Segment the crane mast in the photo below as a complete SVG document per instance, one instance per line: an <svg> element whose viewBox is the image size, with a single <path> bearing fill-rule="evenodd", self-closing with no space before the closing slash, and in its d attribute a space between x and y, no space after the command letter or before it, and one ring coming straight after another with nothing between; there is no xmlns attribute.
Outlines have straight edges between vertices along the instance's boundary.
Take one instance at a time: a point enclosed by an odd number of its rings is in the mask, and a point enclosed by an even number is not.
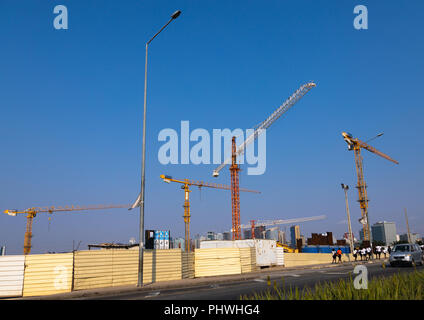
<svg viewBox="0 0 424 320"><path fill-rule="evenodd" d="M357 176L358 201L360 205L361 213L361 219L358 219L363 226L363 233L364 241L371 241L371 236L369 220L368 213L368 203L367 186L365 182L364 176L363 165L363 158L361 154L361 149L367 150L379 156L396 164L400 163L387 155L381 152L375 148L362 141L358 139L353 137L350 133L342 132L342 135L345 141L348 145L348 150L353 150L355 157L355 164Z"/></svg>
<svg viewBox="0 0 424 320"><path fill-rule="evenodd" d="M231 163L230 169L231 181L231 188L232 220L232 239L237 240L241 239L240 224L240 208L239 185L239 173L240 169L237 163L237 157L243 154L245 149L248 145L256 140L258 136L264 132L269 127L308 92L317 85L313 82L311 82L303 85L297 90L279 107L255 129L253 133L237 148L235 141L235 137L232 138L232 152L231 157L227 158L224 162L213 171L213 176L218 177L220 172L226 165Z"/></svg>
<svg viewBox="0 0 424 320"><path fill-rule="evenodd" d="M232 214L232 240L241 240L240 221L240 211L239 178L239 174L240 168L236 161L236 148L235 137L232 137L232 164L230 168L231 180L231 192Z"/></svg>
<svg viewBox="0 0 424 320"><path fill-rule="evenodd" d="M185 198L183 208L184 206L184 217L183 215L185 226L185 248L186 252L190 252L190 217L191 219L190 210L190 199L189 201L190 186L196 186L200 188L205 187L219 189L228 190L232 190L230 186L221 184L202 182L204 181L196 181L188 179L178 180L180 179L175 179L170 176L164 175L160 175L164 182L170 183L173 182L182 184L182 189L184 190ZM239 191L255 193L260 193L259 191L251 190L243 188L239 188Z"/></svg>

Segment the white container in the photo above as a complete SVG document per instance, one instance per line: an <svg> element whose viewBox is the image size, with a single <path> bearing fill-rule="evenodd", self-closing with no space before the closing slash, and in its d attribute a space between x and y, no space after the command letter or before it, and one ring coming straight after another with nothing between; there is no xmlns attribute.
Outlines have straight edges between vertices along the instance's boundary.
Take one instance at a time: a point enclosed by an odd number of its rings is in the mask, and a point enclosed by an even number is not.
<svg viewBox="0 0 424 320"><path fill-rule="evenodd" d="M277 248L275 240L259 239L248 239L244 240L222 240L200 241L200 249L211 248L238 248L255 247L256 255L256 266L266 266L277 265L277 257L275 249Z"/></svg>
<svg viewBox="0 0 424 320"><path fill-rule="evenodd" d="M0 297L22 296L24 275L24 266L25 256L21 255L14 255L6 256L0 256Z"/></svg>
<svg viewBox="0 0 424 320"><path fill-rule="evenodd" d="M273 250L275 250L276 258L277 262L275 263L280 266L283 265L284 265L284 248L280 247L277 247Z"/></svg>

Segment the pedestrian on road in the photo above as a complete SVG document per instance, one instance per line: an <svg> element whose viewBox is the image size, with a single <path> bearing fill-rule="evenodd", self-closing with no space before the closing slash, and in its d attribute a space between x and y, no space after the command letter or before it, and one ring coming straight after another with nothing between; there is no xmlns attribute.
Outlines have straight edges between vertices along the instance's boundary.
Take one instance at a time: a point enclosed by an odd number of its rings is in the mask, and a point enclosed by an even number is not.
<svg viewBox="0 0 424 320"><path fill-rule="evenodd" d="M387 247L385 247L383 248L384 258L386 258L386 256L388 252L388 251Z"/></svg>
<svg viewBox="0 0 424 320"><path fill-rule="evenodd" d="M366 262L367 258L367 251L365 247L361 249L361 261L362 259L362 255L365 259Z"/></svg>
<svg viewBox="0 0 424 320"><path fill-rule="evenodd" d="M368 260L371 260L372 251L371 247L368 247L367 250Z"/></svg>
<svg viewBox="0 0 424 320"><path fill-rule="evenodd" d="M342 252L340 248L338 248L337 253L338 259L339 257L339 261L341 264L342 260L341 262Z"/></svg>
<svg viewBox="0 0 424 320"><path fill-rule="evenodd" d="M376 248L376 252L378 257L379 260L381 256L381 246L377 246Z"/></svg>
<svg viewBox="0 0 424 320"><path fill-rule="evenodd" d="M332 263L337 263L336 259L337 257L337 253L335 249L333 247L332 252L332 259L333 257Z"/></svg>
<svg viewBox="0 0 424 320"><path fill-rule="evenodd" d="M358 251L355 247L353 251L353 256L355 260L355 263L357 261L357 257Z"/></svg>

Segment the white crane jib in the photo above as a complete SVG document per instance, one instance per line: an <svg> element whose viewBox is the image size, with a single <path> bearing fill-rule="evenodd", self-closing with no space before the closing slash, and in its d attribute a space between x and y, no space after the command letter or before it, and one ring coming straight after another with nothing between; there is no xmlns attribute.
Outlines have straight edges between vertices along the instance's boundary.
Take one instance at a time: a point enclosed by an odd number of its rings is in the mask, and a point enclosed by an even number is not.
<svg viewBox="0 0 424 320"><path fill-rule="evenodd" d="M303 85L295 92L279 107L264 121L260 124L250 136L237 148L236 153L237 156L242 155L247 145L251 143L266 129L273 123L284 113L298 101L311 89L317 85L313 82L311 82ZM232 157L230 156L218 167L213 171L213 176L215 177L219 176L220 170L232 161Z"/></svg>
<svg viewBox="0 0 424 320"><path fill-rule="evenodd" d="M300 218L295 218L283 220L267 220L261 221L263 220L256 221L255 225L258 226L269 226L278 225L289 224L313 221L326 219L326 215L319 215L321 216L316 216ZM242 225L241 228L247 228L251 227L251 225Z"/></svg>

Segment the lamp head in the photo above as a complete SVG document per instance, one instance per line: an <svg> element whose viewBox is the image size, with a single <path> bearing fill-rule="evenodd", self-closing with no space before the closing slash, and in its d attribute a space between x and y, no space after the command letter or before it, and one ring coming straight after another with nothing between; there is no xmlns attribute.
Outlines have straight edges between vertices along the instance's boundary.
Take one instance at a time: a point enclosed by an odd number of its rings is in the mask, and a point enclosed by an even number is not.
<svg viewBox="0 0 424 320"><path fill-rule="evenodd" d="M178 10L174 12L171 16L172 19L176 19L181 13L181 12L182 11Z"/></svg>

